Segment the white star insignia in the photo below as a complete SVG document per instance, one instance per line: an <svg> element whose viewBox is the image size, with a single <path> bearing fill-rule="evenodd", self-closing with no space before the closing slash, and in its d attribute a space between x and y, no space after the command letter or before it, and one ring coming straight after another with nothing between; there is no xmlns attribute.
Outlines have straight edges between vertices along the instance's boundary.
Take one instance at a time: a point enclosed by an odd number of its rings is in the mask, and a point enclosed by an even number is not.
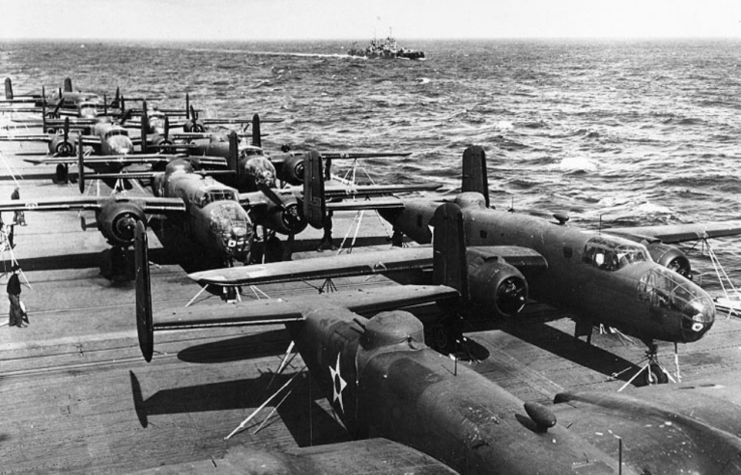
<svg viewBox="0 0 741 475"><path fill-rule="evenodd" d="M339 400L340 408L344 413L344 408L342 396L342 392L347 385L346 381L342 377L340 373L340 355L338 354L337 360L335 368L329 367L333 384L333 403Z"/></svg>

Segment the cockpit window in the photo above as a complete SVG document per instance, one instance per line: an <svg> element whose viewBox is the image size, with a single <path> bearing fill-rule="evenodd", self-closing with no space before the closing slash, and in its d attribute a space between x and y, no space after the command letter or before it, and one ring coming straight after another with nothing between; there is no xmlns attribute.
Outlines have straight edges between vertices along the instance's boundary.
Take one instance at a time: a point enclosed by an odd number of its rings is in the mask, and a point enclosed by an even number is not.
<svg viewBox="0 0 741 475"><path fill-rule="evenodd" d="M222 201L237 201L237 198L233 190L223 189L218 189L214 190L210 190L208 193L208 198L209 202Z"/></svg>
<svg viewBox="0 0 741 475"><path fill-rule="evenodd" d="M114 136L128 136L128 132L126 129L120 128L114 128L105 133L105 138L107 139Z"/></svg>
<svg viewBox="0 0 741 475"><path fill-rule="evenodd" d="M233 207L227 204L221 205L211 210L211 224L213 232L221 232L226 229L240 228L249 229L247 216L239 205L235 203Z"/></svg>
<svg viewBox="0 0 741 475"><path fill-rule="evenodd" d="M648 253L644 246L620 239L609 236L600 236L591 239L586 243L583 255L583 261L601 269L609 271L615 271L620 269L635 262L645 261L649 260Z"/></svg>
<svg viewBox="0 0 741 475"><path fill-rule="evenodd" d="M692 315L694 320L700 322L711 322L713 318L712 313L707 313L706 309L713 308L712 301L707 294L694 291L692 285L687 285L687 281L678 274L664 267L657 266L640 278L637 288L637 300L646 302L655 307L679 311Z"/></svg>
<svg viewBox="0 0 741 475"><path fill-rule="evenodd" d="M213 202L224 201L231 201L235 202L238 201L235 191L230 189L213 189L205 192L199 190L194 198L193 202L200 207L203 207Z"/></svg>

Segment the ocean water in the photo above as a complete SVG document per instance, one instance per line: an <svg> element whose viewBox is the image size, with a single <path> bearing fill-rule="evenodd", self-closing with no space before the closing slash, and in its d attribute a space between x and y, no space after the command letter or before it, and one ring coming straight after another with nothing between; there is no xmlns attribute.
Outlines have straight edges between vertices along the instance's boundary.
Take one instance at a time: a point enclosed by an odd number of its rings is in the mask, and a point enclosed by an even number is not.
<svg viewBox="0 0 741 475"><path fill-rule="evenodd" d="M414 152L408 159L370 160L363 163L375 180L398 183L433 181L444 185L441 195L452 195L460 183L460 157L468 144L482 144L487 152L493 205L548 217L555 212L568 213L574 226L666 224L739 218L741 185L737 168L741 153L741 42L737 40L491 40L487 41L404 41L404 46L426 51L427 61L358 59L345 56L351 41L227 43L56 42L0 43L0 75L13 78L16 94L60 85L65 77L72 77L76 89L112 94L117 86L128 96L146 96L161 107L183 107L185 91L190 93L193 104L210 117L251 116L283 119L283 123L263 125L264 145L269 152L286 143L297 149ZM741 283L741 239L712 242L734 280ZM713 280L709 261L699 259L699 279Z"/></svg>

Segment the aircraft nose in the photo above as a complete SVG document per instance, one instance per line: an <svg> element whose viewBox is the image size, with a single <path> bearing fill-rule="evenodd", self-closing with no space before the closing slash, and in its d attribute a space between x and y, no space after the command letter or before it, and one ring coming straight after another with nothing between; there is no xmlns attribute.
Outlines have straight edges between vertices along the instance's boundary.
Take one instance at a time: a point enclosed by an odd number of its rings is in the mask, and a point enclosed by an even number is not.
<svg viewBox="0 0 741 475"><path fill-rule="evenodd" d="M701 288L691 281L677 273L660 266L656 266L641 279L642 283L639 287L639 298L645 298L652 308L651 314L656 315L661 323L662 329L672 341L685 342L691 342L699 340L713 325L716 313L714 304L710 296Z"/></svg>
<svg viewBox="0 0 741 475"><path fill-rule="evenodd" d="M685 304L682 310L683 315L681 324L683 337L688 342L699 340L712 326L714 322L716 310L713 301L703 290L698 288L701 293L696 293L694 298Z"/></svg>

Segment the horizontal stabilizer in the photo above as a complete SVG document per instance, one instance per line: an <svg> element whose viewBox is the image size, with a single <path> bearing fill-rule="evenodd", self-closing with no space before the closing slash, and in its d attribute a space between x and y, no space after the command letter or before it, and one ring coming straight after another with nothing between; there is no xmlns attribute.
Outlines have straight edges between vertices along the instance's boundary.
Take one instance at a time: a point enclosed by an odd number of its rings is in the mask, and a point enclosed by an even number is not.
<svg viewBox="0 0 741 475"><path fill-rule="evenodd" d="M432 249L428 247L412 247L382 251L352 253L341 257L332 256L272 263L264 265L258 264L240 267L235 267L204 271L189 274L189 278L203 285L212 284L225 286L234 285L254 285L316 279L337 278L350 276L367 275L423 268L432 266Z"/></svg>
<svg viewBox="0 0 741 475"><path fill-rule="evenodd" d="M440 286L396 286L305 296L299 300L290 302L277 299L268 299L244 301L234 305L203 306L172 310L155 315L153 325L154 331L192 329L199 328L262 325L275 324L305 320L304 312L312 312L319 308L345 308L350 311L360 313L386 311L426 303L458 298L458 292L450 287Z"/></svg>
<svg viewBox="0 0 741 475"><path fill-rule="evenodd" d="M238 305L222 305L200 306L176 309L154 316L154 330L191 329L195 328L237 326L278 324L293 321L303 321L303 314L297 309L295 304L280 300L253 300L247 302L243 302Z"/></svg>

